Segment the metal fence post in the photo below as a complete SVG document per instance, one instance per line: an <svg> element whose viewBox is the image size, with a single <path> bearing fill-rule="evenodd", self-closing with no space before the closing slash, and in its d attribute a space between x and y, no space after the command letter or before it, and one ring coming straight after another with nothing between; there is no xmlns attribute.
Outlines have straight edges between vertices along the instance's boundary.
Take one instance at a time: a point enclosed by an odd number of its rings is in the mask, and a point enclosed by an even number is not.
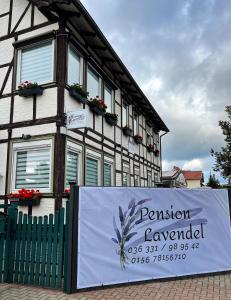
<svg viewBox="0 0 231 300"><path fill-rule="evenodd" d="M70 196L69 219L68 221L67 219L68 225L68 233L66 246L67 248L67 262L66 260L67 268L66 277L64 287L64 292L68 293L69 294L75 290L76 290L77 282L77 260L78 238L78 217L79 195L79 187L73 184L71 185Z"/></svg>

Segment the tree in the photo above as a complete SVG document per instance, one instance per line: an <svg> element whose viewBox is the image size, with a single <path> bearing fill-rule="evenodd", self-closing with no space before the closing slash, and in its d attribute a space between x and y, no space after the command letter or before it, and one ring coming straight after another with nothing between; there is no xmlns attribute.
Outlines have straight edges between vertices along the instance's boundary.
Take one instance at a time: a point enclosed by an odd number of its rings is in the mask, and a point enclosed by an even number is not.
<svg viewBox="0 0 231 300"><path fill-rule="evenodd" d="M212 175L210 174L208 182L207 181L207 186L213 188L219 188L220 186L219 180L217 179L216 178L214 174Z"/></svg>
<svg viewBox="0 0 231 300"><path fill-rule="evenodd" d="M221 127L223 134L225 137L224 139L225 143L226 143L224 147L222 147L220 152L218 151L211 150L211 154L215 159L215 165L213 169L215 171L219 171L224 178L228 178L230 181L231 175L231 106L226 106L225 109L228 115L228 120L226 121L219 121L219 126Z"/></svg>

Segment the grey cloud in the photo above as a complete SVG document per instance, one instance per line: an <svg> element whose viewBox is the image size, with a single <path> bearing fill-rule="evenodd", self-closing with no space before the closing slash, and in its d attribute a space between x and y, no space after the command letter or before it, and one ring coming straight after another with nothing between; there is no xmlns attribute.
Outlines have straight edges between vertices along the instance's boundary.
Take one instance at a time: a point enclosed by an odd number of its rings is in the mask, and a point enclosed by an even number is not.
<svg viewBox="0 0 231 300"><path fill-rule="evenodd" d="M218 121L225 116L224 111L224 106L230 104L231 86L230 82L231 74L231 61L230 57L231 47L230 31L231 23L231 1L223 0L146 0L142 1L138 0L86 0L82 2L89 11L139 84L143 86L148 86L147 84L152 77L159 78L164 84L158 92L148 88L145 92L171 131L164 139L164 158L169 161L191 160L195 158L204 158L209 156L209 151L211 147L218 149L222 144L223 138L218 126Z"/></svg>

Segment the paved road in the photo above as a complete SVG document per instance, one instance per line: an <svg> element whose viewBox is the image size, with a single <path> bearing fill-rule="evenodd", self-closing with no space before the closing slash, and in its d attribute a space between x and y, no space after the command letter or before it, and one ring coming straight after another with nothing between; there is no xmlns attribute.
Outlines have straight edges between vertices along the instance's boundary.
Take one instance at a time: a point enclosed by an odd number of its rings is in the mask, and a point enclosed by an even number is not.
<svg viewBox="0 0 231 300"><path fill-rule="evenodd" d="M21 300L19 299L28 300L34 299L45 300L49 299L72 300L76 299L81 300L98 300L110 300L114 299L121 300L139 300L143 299L148 300L153 300L157 299L166 300L212 300L210 299L219 300L231 300L231 274L198 278L163 282L155 282L114 288L110 288L87 292L68 295L56 290L51 290L34 287L10 284L0 284L0 300Z"/></svg>

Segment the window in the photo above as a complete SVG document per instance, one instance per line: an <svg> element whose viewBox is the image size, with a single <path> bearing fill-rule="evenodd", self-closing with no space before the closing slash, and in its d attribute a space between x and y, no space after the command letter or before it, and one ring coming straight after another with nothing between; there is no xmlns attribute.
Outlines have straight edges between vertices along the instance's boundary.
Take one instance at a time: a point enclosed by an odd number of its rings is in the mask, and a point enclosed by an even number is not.
<svg viewBox="0 0 231 300"><path fill-rule="evenodd" d="M53 41L49 41L38 45L22 49L19 52L19 58L18 79L18 83L26 81L36 82L39 84L45 83L53 81Z"/></svg>
<svg viewBox="0 0 231 300"><path fill-rule="evenodd" d="M125 172L123 172L122 185L125 186L129 186L129 181L128 183L129 179L129 174Z"/></svg>
<svg viewBox="0 0 231 300"><path fill-rule="evenodd" d="M106 85L105 84L104 91L104 101L107 106L107 112L111 113L112 111L112 92L111 88Z"/></svg>
<svg viewBox="0 0 231 300"><path fill-rule="evenodd" d="M122 127L126 126L127 124L128 126L128 106L124 103L123 102L122 111Z"/></svg>
<svg viewBox="0 0 231 300"><path fill-rule="evenodd" d="M134 186L136 187L140 186L140 179L139 175L136 175L135 173L134 178Z"/></svg>
<svg viewBox="0 0 231 300"><path fill-rule="evenodd" d="M72 85L70 84L76 83L81 84L81 80L80 75L81 71L81 61L80 57L72 47L69 47L68 58L68 84Z"/></svg>
<svg viewBox="0 0 231 300"><path fill-rule="evenodd" d="M147 145L153 144L151 142L151 137L149 133L148 132L146 136L147 138Z"/></svg>
<svg viewBox="0 0 231 300"><path fill-rule="evenodd" d="M134 135L137 135L138 133L138 117L135 113L134 118Z"/></svg>
<svg viewBox="0 0 231 300"><path fill-rule="evenodd" d="M13 189L19 189L23 188L32 189L45 189L50 190L51 176L51 145L43 145L37 141L37 144L32 142L28 148L28 143L17 144L13 145L14 155L14 160L13 185Z"/></svg>
<svg viewBox="0 0 231 300"><path fill-rule="evenodd" d="M150 173L148 173L148 187L152 187L152 177Z"/></svg>
<svg viewBox="0 0 231 300"><path fill-rule="evenodd" d="M65 185L68 186L70 181L75 181L78 185L78 153L75 152L71 150L69 150L67 151L66 168L66 181Z"/></svg>
<svg viewBox="0 0 231 300"><path fill-rule="evenodd" d="M108 163L104 163L104 186L111 186L112 184L112 165Z"/></svg>
<svg viewBox="0 0 231 300"><path fill-rule="evenodd" d="M86 186L98 186L98 160L96 159L90 158L92 157L87 157L86 160Z"/></svg>
<svg viewBox="0 0 231 300"><path fill-rule="evenodd" d="M97 96L99 96L99 98L101 94L100 91L100 78L98 74L89 66L88 65L87 78L87 90L89 93L89 98L93 98Z"/></svg>

